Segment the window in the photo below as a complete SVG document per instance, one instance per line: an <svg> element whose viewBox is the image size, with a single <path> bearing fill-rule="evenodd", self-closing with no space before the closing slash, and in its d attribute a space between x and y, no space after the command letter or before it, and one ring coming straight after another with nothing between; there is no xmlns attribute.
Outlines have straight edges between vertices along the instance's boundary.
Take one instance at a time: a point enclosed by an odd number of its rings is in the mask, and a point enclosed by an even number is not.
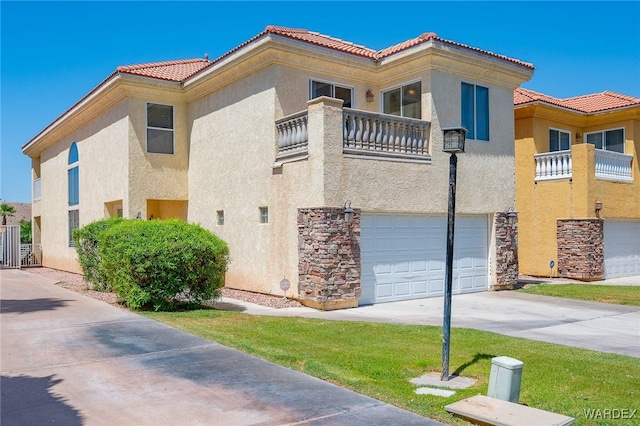
<svg viewBox="0 0 640 426"><path fill-rule="evenodd" d="M489 141L489 88L466 83L463 82L461 89L461 118L462 124L467 130L467 138L471 139Z"/></svg>
<svg viewBox="0 0 640 426"><path fill-rule="evenodd" d="M310 82L310 99L314 99L318 97L325 96L343 100L344 102L343 107L348 108L352 108L352 100L353 92L351 88L343 87L330 83L312 80Z"/></svg>
<svg viewBox="0 0 640 426"><path fill-rule="evenodd" d="M174 154L174 129L173 106L147 103L147 153Z"/></svg>
<svg viewBox="0 0 640 426"><path fill-rule="evenodd" d="M260 216L260 223L265 224L269 223L268 222L269 217L268 216L268 207L261 207L259 208Z"/></svg>
<svg viewBox="0 0 640 426"><path fill-rule="evenodd" d="M75 245L72 236L72 230L79 228L79 209L68 210L68 229L69 247L75 247Z"/></svg>
<svg viewBox="0 0 640 426"><path fill-rule="evenodd" d="M549 129L549 144L551 152L555 151L570 150L571 141L571 137L569 132L561 131L563 130Z"/></svg>
<svg viewBox="0 0 640 426"><path fill-rule="evenodd" d="M383 92L382 96L383 108L383 113L405 117L420 119L421 117L421 82L416 82Z"/></svg>
<svg viewBox="0 0 640 426"><path fill-rule="evenodd" d="M73 142L70 147L68 157L68 204L70 208L68 212L68 229L69 247L75 247L72 237L72 230L79 227L79 211L78 207L79 203L79 156L76 142Z"/></svg>
<svg viewBox="0 0 640 426"><path fill-rule="evenodd" d="M224 212L223 210L219 210L218 212L217 210L217 225L224 225Z"/></svg>
<svg viewBox="0 0 640 426"><path fill-rule="evenodd" d="M625 149L625 143L624 128L609 130L591 133L586 134L586 142L595 145L596 149L606 150L615 152L624 153Z"/></svg>

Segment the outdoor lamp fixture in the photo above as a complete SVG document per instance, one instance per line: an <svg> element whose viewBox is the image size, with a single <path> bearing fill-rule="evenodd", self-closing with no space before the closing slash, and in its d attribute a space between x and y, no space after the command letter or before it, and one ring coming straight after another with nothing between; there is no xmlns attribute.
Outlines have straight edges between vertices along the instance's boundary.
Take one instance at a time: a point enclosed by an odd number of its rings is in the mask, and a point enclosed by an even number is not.
<svg viewBox="0 0 640 426"><path fill-rule="evenodd" d="M138 212L136 218L136 219L141 220L141 212Z"/></svg>
<svg viewBox="0 0 640 426"><path fill-rule="evenodd" d="M342 209L342 214L344 215L344 219L345 223L352 223L354 218L354 211L351 207L351 201L347 200L344 205Z"/></svg>
<svg viewBox="0 0 640 426"><path fill-rule="evenodd" d="M601 200L599 199L597 199L595 203L595 211L598 212L602 210L603 204Z"/></svg>
<svg viewBox="0 0 640 426"><path fill-rule="evenodd" d="M517 217L517 213L515 212L513 207L510 207L506 213L505 214L507 222L509 225L513 225L514 224Z"/></svg>
<svg viewBox="0 0 640 426"><path fill-rule="evenodd" d="M450 157L449 180L447 235L445 282L445 287L443 327L442 366L441 381L449 381L450 328L451 322L452 277L453 271L453 253L455 218L455 204L456 182L457 160L456 153L464 153L465 138L467 130L463 127L449 127L442 129L443 133L443 151L451 154Z"/></svg>
<svg viewBox="0 0 640 426"><path fill-rule="evenodd" d="M371 89L368 89L366 93L366 101L369 102L369 103L374 101L374 95Z"/></svg>

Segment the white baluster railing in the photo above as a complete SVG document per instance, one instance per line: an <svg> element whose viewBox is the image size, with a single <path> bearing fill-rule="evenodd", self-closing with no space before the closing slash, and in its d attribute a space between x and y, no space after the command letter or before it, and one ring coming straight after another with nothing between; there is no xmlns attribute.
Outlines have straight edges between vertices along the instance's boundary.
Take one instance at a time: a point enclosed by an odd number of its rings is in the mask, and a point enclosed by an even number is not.
<svg viewBox="0 0 640 426"><path fill-rule="evenodd" d="M343 153L350 155L362 155L367 156L412 159L422 161L430 159L428 148L428 135L430 123L426 121L383 114L379 114L343 108Z"/></svg>
<svg viewBox="0 0 640 426"><path fill-rule="evenodd" d="M278 134L278 151L277 160L284 158L306 154L308 147L308 112L304 111L288 116L276 121L276 127Z"/></svg>
<svg viewBox="0 0 640 426"><path fill-rule="evenodd" d="M534 155L536 163L536 181L544 180L563 179L572 178L572 165L571 150L564 150L566 151L561 151L538 154Z"/></svg>
<svg viewBox="0 0 640 426"><path fill-rule="evenodd" d="M595 175L597 179L601 179L628 182L632 182L631 163L634 156L610 151L595 149Z"/></svg>

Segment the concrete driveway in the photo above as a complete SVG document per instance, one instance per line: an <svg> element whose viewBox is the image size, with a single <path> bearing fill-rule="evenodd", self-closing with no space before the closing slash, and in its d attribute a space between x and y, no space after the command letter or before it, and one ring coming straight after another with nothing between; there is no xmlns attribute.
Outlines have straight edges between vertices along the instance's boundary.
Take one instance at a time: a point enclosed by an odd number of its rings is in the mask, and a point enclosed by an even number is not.
<svg viewBox="0 0 640 426"><path fill-rule="evenodd" d="M0 422L3 426L55 424L66 425L328 425L435 425L439 423L320 380L219 345L126 311L53 285L54 281L37 275L15 270L2 270L0 274L1 340L0 367L2 377Z"/></svg>
<svg viewBox="0 0 640 426"><path fill-rule="evenodd" d="M510 336L519 337L605 352L616 353L640 358L640 307L626 306L549 297L508 291L453 295L452 300L452 327L464 327L494 332ZM342 320L357 320L403 324L442 325L443 311L443 297L378 304L343 310L322 312L307 308L273 309L229 299L221 301L251 314L289 316Z"/></svg>

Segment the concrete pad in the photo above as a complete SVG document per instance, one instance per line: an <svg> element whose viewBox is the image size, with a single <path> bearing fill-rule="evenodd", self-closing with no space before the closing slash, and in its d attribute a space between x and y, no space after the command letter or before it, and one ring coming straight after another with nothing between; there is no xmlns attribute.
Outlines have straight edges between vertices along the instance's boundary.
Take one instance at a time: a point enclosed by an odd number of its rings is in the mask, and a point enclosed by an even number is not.
<svg viewBox="0 0 640 426"><path fill-rule="evenodd" d="M440 423L317 379L189 334L140 316L53 285L52 281L37 275L15 270L2 270L0 292L1 322L0 369L2 377L0 424L5 425L45 424L84 425L174 425L178 424L269 425L299 424L318 425L341 424L386 425L390 424L435 425Z"/></svg>
<svg viewBox="0 0 640 426"><path fill-rule="evenodd" d="M446 410L451 413L462 418L477 424L486 425L513 426L560 426L571 425L575 422L574 418L506 401L499 400L481 395L477 395L445 406Z"/></svg>
<svg viewBox="0 0 640 426"><path fill-rule="evenodd" d="M410 382L416 385L436 386L451 389L464 389L473 386L476 382L475 380L468 378L453 375L449 377L449 380L445 381L441 380L439 372L432 372L410 380Z"/></svg>
<svg viewBox="0 0 640 426"><path fill-rule="evenodd" d="M414 392L419 395L431 395L444 397L448 397L452 396L456 393L455 391L435 388L424 387L420 387L414 390Z"/></svg>

